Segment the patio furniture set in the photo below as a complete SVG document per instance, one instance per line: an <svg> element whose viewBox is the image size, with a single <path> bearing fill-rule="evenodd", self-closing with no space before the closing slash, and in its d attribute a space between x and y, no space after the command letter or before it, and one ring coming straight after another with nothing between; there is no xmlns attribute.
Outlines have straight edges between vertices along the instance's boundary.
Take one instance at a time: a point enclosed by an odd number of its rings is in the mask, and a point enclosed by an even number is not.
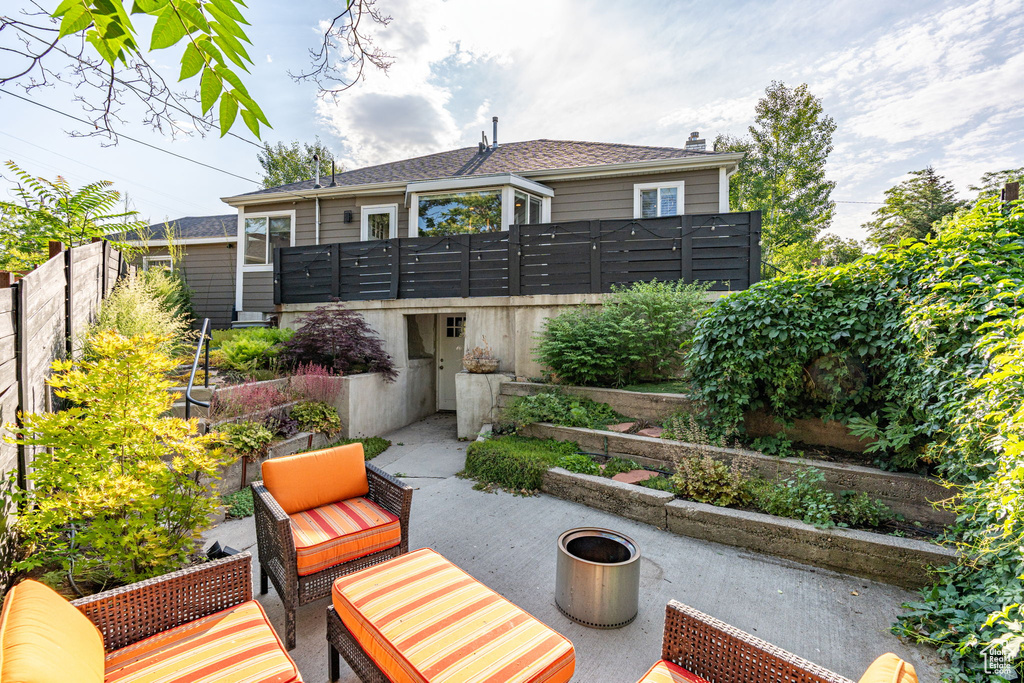
<svg viewBox="0 0 1024 683"><path fill-rule="evenodd" d="M71 602L37 581L24 580L8 592L0 619L0 681L6 683L99 682L233 682L290 683L303 680L288 653L295 645L295 608L328 595L327 628L330 680L337 681L342 657L363 682L416 682L559 683L572 679L576 656L572 642L479 582L431 549L407 551L412 489L364 460L360 443L264 462L263 481L252 484L255 502L261 593L273 582L285 606L285 637L282 643L252 592L251 555L242 553ZM850 683L844 678L673 600L667 605L662 655L639 683ZM889 653L877 659L860 683L916 683L913 667Z"/></svg>

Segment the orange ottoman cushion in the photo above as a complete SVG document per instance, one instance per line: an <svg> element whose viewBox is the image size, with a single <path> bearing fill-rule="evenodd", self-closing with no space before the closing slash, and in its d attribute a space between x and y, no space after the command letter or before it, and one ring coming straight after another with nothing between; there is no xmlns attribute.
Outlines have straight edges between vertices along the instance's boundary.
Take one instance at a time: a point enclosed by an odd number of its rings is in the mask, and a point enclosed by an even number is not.
<svg viewBox="0 0 1024 683"><path fill-rule="evenodd" d="M673 663L665 660L659 660L637 683L708 683L705 678L700 677Z"/></svg>
<svg viewBox="0 0 1024 683"><path fill-rule="evenodd" d="M0 680L21 683L62 683L71 680L81 683L101 683L104 679L104 645L101 633L91 621L64 598L47 586L32 580L25 580L10 589L6 597L0 622Z"/></svg>
<svg viewBox="0 0 1024 683"><path fill-rule="evenodd" d="M333 604L345 626L377 666L395 683L451 683L471 680L475 683L562 683L570 679L574 671L574 648L568 640L480 583L432 550L422 549L335 580L332 592Z"/></svg>
<svg viewBox="0 0 1024 683"><path fill-rule="evenodd" d="M401 530L399 518L366 498L357 497L348 500L319 507L290 515L292 533L297 553L297 572L302 576L313 574L332 566L376 552L399 545L401 541Z"/></svg>
<svg viewBox="0 0 1024 683"><path fill-rule="evenodd" d="M263 484L286 513L291 514L348 499L366 495L369 491L362 443L354 443L297 455L267 460L262 465Z"/></svg>
<svg viewBox="0 0 1024 683"><path fill-rule="evenodd" d="M216 683L220 682L243 683L292 683L302 681L298 671L286 652L258 602L248 601L156 635L110 653L106 657L106 683Z"/></svg>
<svg viewBox="0 0 1024 683"><path fill-rule="evenodd" d="M917 683L918 680L915 669L912 665L906 662L893 653L886 653L875 660L860 679L858 683Z"/></svg>

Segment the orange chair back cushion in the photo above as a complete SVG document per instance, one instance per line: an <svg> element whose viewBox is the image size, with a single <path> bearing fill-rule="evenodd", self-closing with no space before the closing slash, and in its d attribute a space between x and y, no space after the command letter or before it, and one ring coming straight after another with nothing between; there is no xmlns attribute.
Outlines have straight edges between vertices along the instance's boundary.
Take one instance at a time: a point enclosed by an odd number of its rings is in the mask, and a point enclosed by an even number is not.
<svg viewBox="0 0 1024 683"><path fill-rule="evenodd" d="M36 581L24 580L8 592L0 619L0 680L22 683L65 683L72 680L78 683L102 683L104 679L104 647L102 635L95 625L75 607L52 589Z"/></svg>
<svg viewBox="0 0 1024 683"><path fill-rule="evenodd" d="M293 514L336 502L366 495L369 490L366 472L363 447L361 443L354 443L298 455L268 460L261 465L264 485L287 514Z"/></svg>
<svg viewBox="0 0 1024 683"><path fill-rule="evenodd" d="M888 653L876 659L860 679L858 683L917 683L918 680L915 669L912 665L906 662L893 653Z"/></svg>

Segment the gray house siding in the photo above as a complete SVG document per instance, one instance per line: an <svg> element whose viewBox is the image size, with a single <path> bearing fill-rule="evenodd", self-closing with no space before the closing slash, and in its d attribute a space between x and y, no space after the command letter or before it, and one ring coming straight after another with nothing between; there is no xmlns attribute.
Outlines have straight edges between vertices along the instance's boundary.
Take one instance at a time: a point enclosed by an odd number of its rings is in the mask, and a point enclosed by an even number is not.
<svg viewBox="0 0 1024 683"><path fill-rule="evenodd" d="M632 218L634 210L634 184L670 182L676 180L684 180L684 212L688 214L699 213L717 213L719 209L719 169L706 169L696 171L603 178L546 182L555 191L551 203L551 218L552 222L577 220Z"/></svg>
<svg viewBox="0 0 1024 683"><path fill-rule="evenodd" d="M179 267L192 293L192 304L199 321L208 316L214 329L226 328L230 326L234 303L234 297L236 262L236 251L234 243L226 243L187 245L180 247L186 253ZM138 266L142 261L142 256L166 255L168 251L167 247L152 246L138 258Z"/></svg>
<svg viewBox="0 0 1024 683"><path fill-rule="evenodd" d="M393 195L365 195L352 197L320 199L321 224L320 229L320 243L357 241L360 239L361 211L362 206L389 204L397 204L398 237L408 237L408 209L405 205L405 194ZM257 215L262 212L295 210L296 214L295 239L296 246L315 244L315 204L313 200L298 200L273 203L246 208L246 215ZM344 214L346 210L352 211L352 222L344 223Z"/></svg>
<svg viewBox="0 0 1024 683"><path fill-rule="evenodd" d="M243 272L243 305L242 310L249 312L275 312L273 297L273 273L268 271L258 271L256 272Z"/></svg>

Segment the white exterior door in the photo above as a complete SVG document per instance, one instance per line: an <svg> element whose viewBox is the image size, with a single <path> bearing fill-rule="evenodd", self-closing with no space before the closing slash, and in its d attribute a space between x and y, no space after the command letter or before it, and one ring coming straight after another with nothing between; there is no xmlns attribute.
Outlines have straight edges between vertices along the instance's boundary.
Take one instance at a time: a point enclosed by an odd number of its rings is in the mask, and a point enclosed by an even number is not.
<svg viewBox="0 0 1024 683"><path fill-rule="evenodd" d="M465 314L439 314L436 326L438 337L436 348L437 352L437 410L456 410L456 374L461 370L464 347Z"/></svg>

